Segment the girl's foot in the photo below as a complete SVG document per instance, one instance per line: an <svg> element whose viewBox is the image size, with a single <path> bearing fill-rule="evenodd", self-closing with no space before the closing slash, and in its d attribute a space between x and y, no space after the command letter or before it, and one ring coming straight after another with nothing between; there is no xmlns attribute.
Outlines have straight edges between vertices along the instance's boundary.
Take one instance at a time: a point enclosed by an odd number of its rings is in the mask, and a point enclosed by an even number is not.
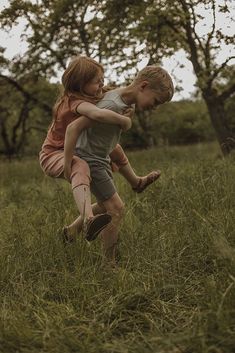
<svg viewBox="0 0 235 353"><path fill-rule="evenodd" d="M105 213L106 214L99 214L93 217L86 220L84 224L84 229L85 237L87 241L91 241L95 240L100 232L111 222L112 218L109 214Z"/></svg>
<svg viewBox="0 0 235 353"><path fill-rule="evenodd" d="M160 177L161 173L158 169L157 171L153 171L147 175L143 177L140 177L138 183L135 187L131 188L136 192L139 193L143 192L146 188L147 187L150 185Z"/></svg>
<svg viewBox="0 0 235 353"><path fill-rule="evenodd" d="M86 220L84 223L83 229L85 234L85 237L87 241L91 241L95 240L99 233L111 222L112 218L109 214L99 214L97 215L92 217ZM64 227L62 231L62 240L65 246L66 245L71 244L75 242L78 231L77 227L73 226L67 226L69 227Z"/></svg>

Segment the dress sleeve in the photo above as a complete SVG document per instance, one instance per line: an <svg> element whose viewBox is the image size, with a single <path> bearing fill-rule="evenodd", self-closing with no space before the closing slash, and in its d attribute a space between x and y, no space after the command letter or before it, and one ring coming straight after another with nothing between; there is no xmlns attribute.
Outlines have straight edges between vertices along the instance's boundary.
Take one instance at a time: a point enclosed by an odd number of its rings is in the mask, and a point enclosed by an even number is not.
<svg viewBox="0 0 235 353"><path fill-rule="evenodd" d="M80 115L77 111L77 107L82 103L86 101L76 98L72 98L74 99L70 99L70 108L71 112L75 114Z"/></svg>

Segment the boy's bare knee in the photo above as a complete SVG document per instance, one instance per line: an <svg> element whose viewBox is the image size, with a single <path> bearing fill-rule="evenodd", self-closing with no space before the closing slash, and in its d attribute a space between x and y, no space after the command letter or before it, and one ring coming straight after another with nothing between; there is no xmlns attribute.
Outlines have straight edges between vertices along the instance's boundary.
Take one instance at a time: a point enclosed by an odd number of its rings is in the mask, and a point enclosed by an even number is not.
<svg viewBox="0 0 235 353"><path fill-rule="evenodd" d="M117 203L113 205L112 206L108 212L109 213L110 213L112 217L121 218L123 217L124 211L125 206L123 202L118 202L120 203Z"/></svg>

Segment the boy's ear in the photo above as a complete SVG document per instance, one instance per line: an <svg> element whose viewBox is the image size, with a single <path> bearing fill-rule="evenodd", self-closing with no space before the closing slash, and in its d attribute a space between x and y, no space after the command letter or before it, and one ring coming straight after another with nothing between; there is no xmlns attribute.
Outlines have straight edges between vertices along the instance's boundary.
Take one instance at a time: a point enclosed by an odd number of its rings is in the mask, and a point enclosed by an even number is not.
<svg viewBox="0 0 235 353"><path fill-rule="evenodd" d="M141 82L140 81L140 86L139 86L141 91L143 91L149 84L150 83L146 80L145 80Z"/></svg>

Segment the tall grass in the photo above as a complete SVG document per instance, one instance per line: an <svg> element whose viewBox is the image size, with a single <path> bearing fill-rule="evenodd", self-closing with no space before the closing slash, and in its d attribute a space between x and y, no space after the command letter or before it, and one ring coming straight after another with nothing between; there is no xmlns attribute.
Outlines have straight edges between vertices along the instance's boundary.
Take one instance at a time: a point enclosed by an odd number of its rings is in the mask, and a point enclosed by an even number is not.
<svg viewBox="0 0 235 353"><path fill-rule="evenodd" d="M74 245L64 248L60 239L60 232L63 225L70 222L78 215L69 186L66 182L43 176L36 160L1 162L0 237L1 309L0 328L0 351L6 353L20 352L25 353L42 352L59 353L75 352L98 353L169 353L231 353L235 351L235 276L234 272L235 258L234 242L235 196L235 156L223 159L214 145L198 145L189 147L169 148L129 153L130 160L138 173L143 174L156 167L162 170L162 178L140 195L135 194L119 174L115 176L117 187L126 205L125 218L121 227L119 247L121 257L118 271L113 271L101 266L101 251L99 239L90 246L80 237Z"/></svg>

